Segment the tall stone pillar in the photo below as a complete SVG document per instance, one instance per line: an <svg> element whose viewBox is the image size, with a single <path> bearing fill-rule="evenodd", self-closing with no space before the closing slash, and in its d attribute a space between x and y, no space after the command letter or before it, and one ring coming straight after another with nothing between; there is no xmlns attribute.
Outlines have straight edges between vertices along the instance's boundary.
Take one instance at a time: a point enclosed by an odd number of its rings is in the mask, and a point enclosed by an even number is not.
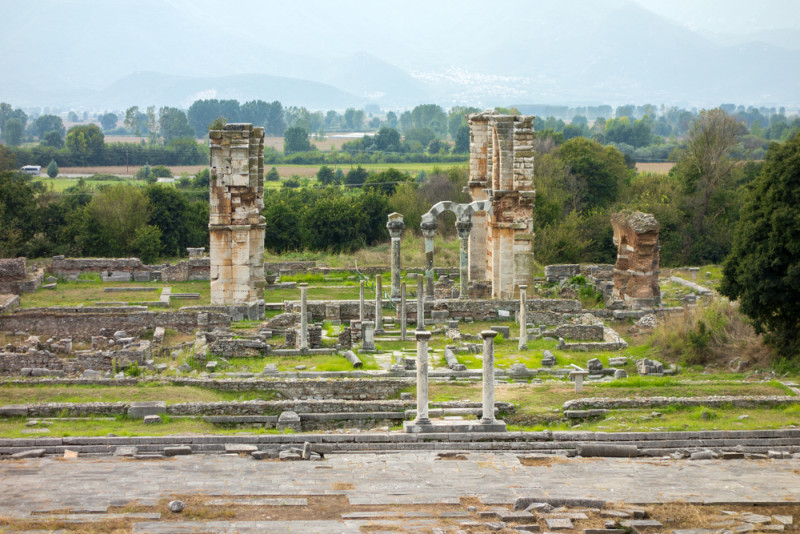
<svg viewBox="0 0 800 534"><path fill-rule="evenodd" d="M375 334L384 334L383 326L382 313L382 275L376 275L375 298Z"/></svg>
<svg viewBox="0 0 800 534"><path fill-rule="evenodd" d="M301 283L297 285L300 289L301 295L301 320L300 343L300 350L304 351L308 349L308 335L307 312L307 291L308 283Z"/></svg>
<svg viewBox="0 0 800 534"><path fill-rule="evenodd" d="M420 331L425 329L424 312L425 311L424 304L423 276L417 274L417 313L416 330Z"/></svg>
<svg viewBox="0 0 800 534"><path fill-rule="evenodd" d="M436 220L425 221L421 224L421 228L425 243L426 270L425 271L425 297L432 300L434 297L434 239L436 230L438 226Z"/></svg>
<svg viewBox="0 0 800 534"><path fill-rule="evenodd" d="M401 341L406 341L407 329L407 319L406 300L406 296L407 290L405 281L401 282L400 295L400 309Z"/></svg>
<svg viewBox="0 0 800 534"><path fill-rule="evenodd" d="M518 350L527 350L527 304L526 285L520 285L520 309L519 314L520 332Z"/></svg>
<svg viewBox="0 0 800 534"><path fill-rule="evenodd" d="M469 276L469 240L472 224L470 220L460 220L456 222L456 226L460 242L459 257L460 294L459 297L463 299L468 298Z"/></svg>
<svg viewBox="0 0 800 534"><path fill-rule="evenodd" d="M414 421L415 425L431 425L428 412L428 342L431 337L431 332L427 331L416 331L415 334L417 342L417 415Z"/></svg>
<svg viewBox="0 0 800 534"><path fill-rule="evenodd" d="M262 300L265 281L264 274L263 249L265 230L264 218L260 215L263 208L263 153L264 129L250 124L228 124L221 130L209 131L210 163L209 223L210 241L210 301L212 305L233 305L250 304Z"/></svg>
<svg viewBox="0 0 800 534"><path fill-rule="evenodd" d="M498 333L493 330L485 330L480 332L483 339L483 361L482 406L482 413L481 424L491 424L495 422L494 411L495 407L494 398L494 338Z"/></svg>
<svg viewBox="0 0 800 534"><path fill-rule="evenodd" d="M400 289L401 267L401 236L405 227L402 215L395 212L388 215L387 229L389 230L391 241L391 285L390 298L395 299L399 298Z"/></svg>
<svg viewBox="0 0 800 534"><path fill-rule="evenodd" d="M365 319L365 284L364 280L361 280L360 283L359 309L359 319L362 323Z"/></svg>

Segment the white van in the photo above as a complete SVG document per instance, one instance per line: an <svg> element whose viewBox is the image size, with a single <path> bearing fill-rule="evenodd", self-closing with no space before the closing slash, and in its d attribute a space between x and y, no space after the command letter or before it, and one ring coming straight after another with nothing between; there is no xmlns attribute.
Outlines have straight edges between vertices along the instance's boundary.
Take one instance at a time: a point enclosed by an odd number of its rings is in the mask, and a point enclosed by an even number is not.
<svg viewBox="0 0 800 534"><path fill-rule="evenodd" d="M41 172L41 166L35 165L26 165L21 168L21 171L25 173L38 176Z"/></svg>

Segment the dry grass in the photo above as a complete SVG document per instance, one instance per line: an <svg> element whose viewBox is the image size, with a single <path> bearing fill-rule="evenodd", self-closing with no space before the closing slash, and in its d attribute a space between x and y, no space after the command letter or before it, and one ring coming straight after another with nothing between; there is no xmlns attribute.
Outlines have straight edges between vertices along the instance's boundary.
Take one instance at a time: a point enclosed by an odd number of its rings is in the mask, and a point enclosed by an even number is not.
<svg viewBox="0 0 800 534"><path fill-rule="evenodd" d="M660 162L656 163L650 162L636 162L636 168L637 172L648 172L658 174L667 174L672 168L676 164L673 162Z"/></svg>
<svg viewBox="0 0 800 534"><path fill-rule="evenodd" d="M673 361L682 360L689 364L701 364L715 366L725 366L734 358L739 358L745 365L766 366L773 352L764 344L762 336L758 335L738 309L738 305L724 298L719 298L707 303L700 303L696 308L690 309L682 314L672 314L660 319L659 325L653 332L650 338L650 344L660 351L661 355Z"/></svg>

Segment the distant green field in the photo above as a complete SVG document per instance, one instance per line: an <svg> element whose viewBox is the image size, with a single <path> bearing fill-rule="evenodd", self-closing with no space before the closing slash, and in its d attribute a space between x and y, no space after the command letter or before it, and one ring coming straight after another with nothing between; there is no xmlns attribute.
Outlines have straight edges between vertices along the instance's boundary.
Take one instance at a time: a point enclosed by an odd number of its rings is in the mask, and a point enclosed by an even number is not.
<svg viewBox="0 0 800 534"><path fill-rule="evenodd" d="M78 184L79 178L57 178L53 179L47 178L35 178L32 183L40 182L45 184L48 188L52 186L53 190L57 192L61 192L70 187ZM85 183L90 187L96 189L102 185L110 185L127 184L141 186L146 185L146 182L134 180L86 180Z"/></svg>

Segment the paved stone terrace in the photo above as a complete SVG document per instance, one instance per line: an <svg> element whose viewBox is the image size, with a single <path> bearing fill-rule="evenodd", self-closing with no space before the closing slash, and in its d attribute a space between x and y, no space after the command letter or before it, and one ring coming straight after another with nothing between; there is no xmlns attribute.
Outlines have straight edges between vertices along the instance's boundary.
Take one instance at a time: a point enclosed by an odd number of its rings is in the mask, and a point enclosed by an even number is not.
<svg viewBox="0 0 800 534"><path fill-rule="evenodd" d="M263 499L273 496L293 498L323 495L342 495L353 505L375 505L384 506L458 504L463 497L478 497L482 504L512 507L520 499L523 506L526 498L582 506L598 505L596 501L623 502L633 505L682 501L697 503L793 504L800 502L800 460L673 461L658 459L564 459L544 465L524 466L515 453L466 453L463 459L442 460L435 452L407 452L391 454L337 454L321 462L293 462L259 461L233 455L175 457L171 459L138 461L116 458L82 458L66 461L47 458L0 462L0 515L19 518L59 511L60 517L78 521L104 518L109 507L133 504L152 506L171 498L256 496ZM133 532L359 532L364 520L314 521L312 516L302 521L210 521L193 523L187 519L159 518L158 514L139 514Z"/></svg>

